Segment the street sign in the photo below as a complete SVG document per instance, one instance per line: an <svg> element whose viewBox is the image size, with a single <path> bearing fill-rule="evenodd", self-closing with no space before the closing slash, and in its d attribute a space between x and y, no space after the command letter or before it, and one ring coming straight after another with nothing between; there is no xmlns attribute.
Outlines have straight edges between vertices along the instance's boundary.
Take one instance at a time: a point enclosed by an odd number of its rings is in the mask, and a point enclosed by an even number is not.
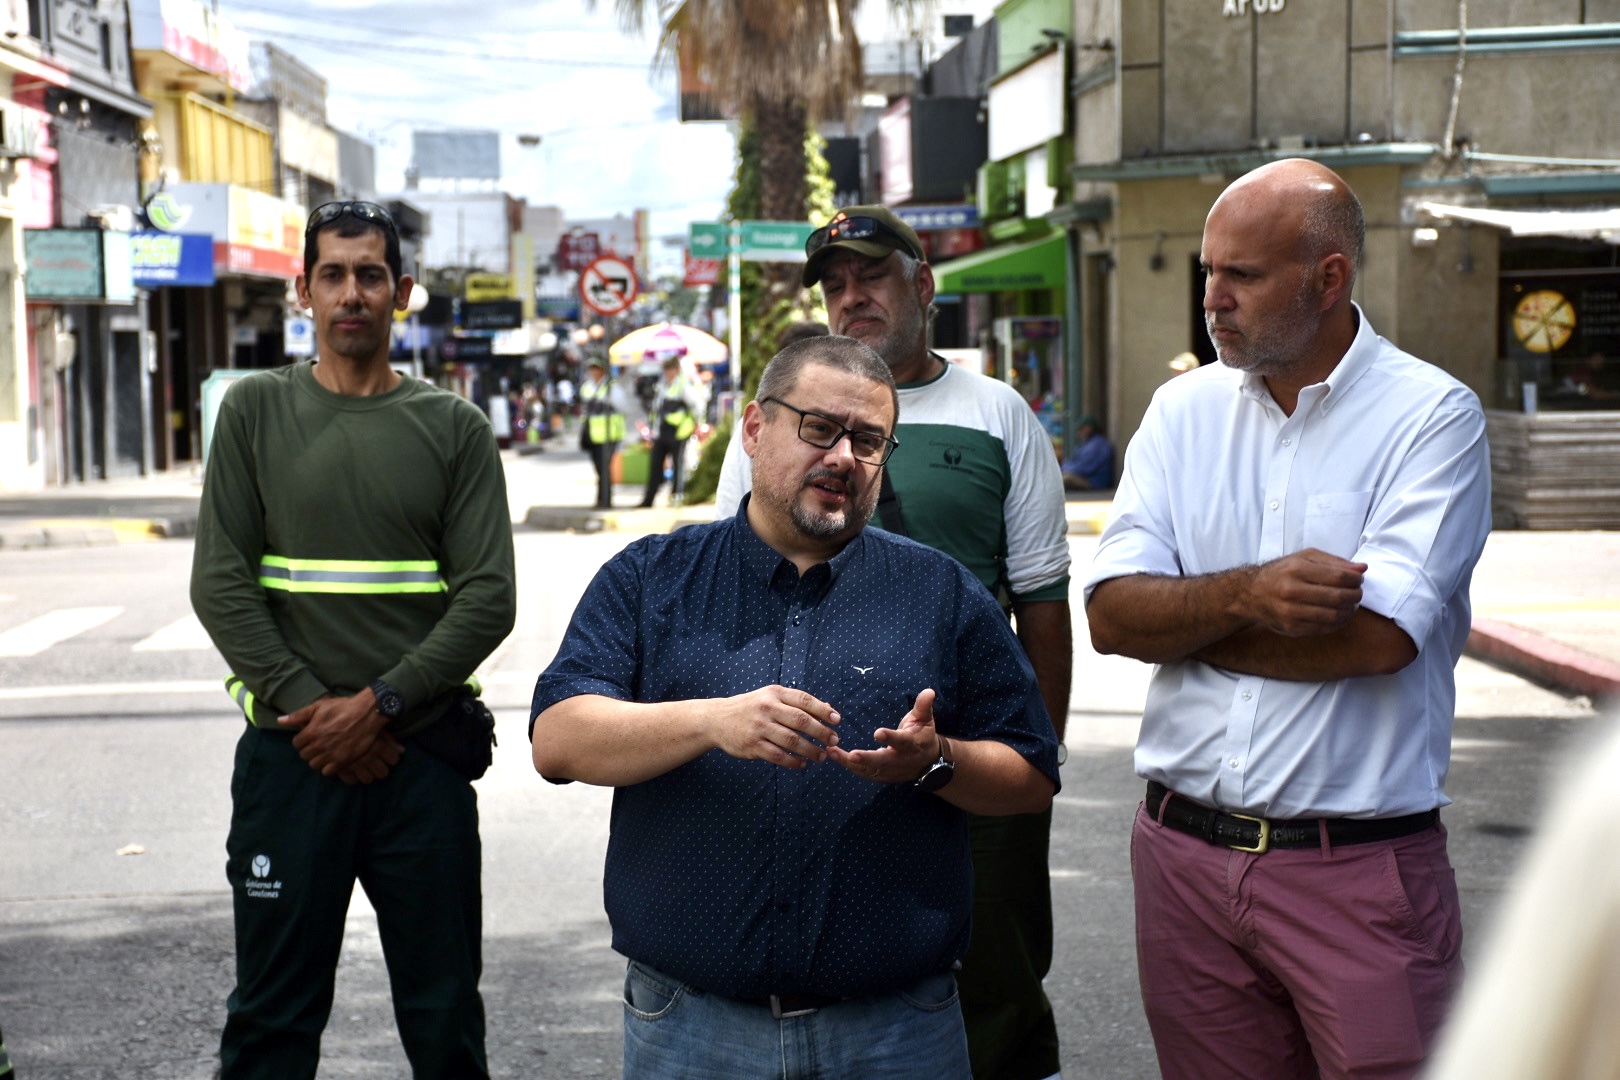
<svg viewBox="0 0 1620 1080"><path fill-rule="evenodd" d="M741 259L752 261L803 262L806 258L804 246L814 227L807 223L791 222L746 221L741 224Z"/></svg>
<svg viewBox="0 0 1620 1080"><path fill-rule="evenodd" d="M622 314L630 308L639 294L639 283L634 269L629 262L615 255L605 255L595 260L581 272L579 280L579 293L585 305L600 315L611 316Z"/></svg>
<svg viewBox="0 0 1620 1080"><path fill-rule="evenodd" d="M704 259L723 259L727 252L727 224L720 222L694 222L689 225L689 250L692 257Z"/></svg>

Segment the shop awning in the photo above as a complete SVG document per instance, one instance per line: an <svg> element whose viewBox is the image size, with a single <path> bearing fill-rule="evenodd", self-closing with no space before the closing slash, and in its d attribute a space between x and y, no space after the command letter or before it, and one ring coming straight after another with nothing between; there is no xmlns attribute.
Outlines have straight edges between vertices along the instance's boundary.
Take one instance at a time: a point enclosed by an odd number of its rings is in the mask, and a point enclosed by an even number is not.
<svg viewBox="0 0 1620 1080"><path fill-rule="evenodd" d="M1058 233L1030 243L992 248L933 266L937 292L943 294L1049 289L1062 288L1065 282L1064 244L1063 233Z"/></svg>
<svg viewBox="0 0 1620 1080"><path fill-rule="evenodd" d="M1620 245L1620 208L1607 208L1576 210L1504 210L1457 206L1433 202L1423 202L1421 208L1434 217L1472 222L1497 228L1516 236L1559 236L1586 239L1597 239Z"/></svg>

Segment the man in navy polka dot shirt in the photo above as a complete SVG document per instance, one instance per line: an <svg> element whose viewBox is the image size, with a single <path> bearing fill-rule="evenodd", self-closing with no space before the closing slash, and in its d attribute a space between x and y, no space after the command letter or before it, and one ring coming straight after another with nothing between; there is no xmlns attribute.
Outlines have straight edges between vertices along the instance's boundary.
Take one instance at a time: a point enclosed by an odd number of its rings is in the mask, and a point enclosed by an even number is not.
<svg viewBox="0 0 1620 1080"><path fill-rule="evenodd" d="M894 448L897 397L887 364L852 338L822 337L794 343L772 361L742 419L744 448L753 460L753 492L733 518L636 541L602 568L578 606L557 656L536 685L531 733L535 766L546 779L616 787L603 889L615 948L631 960L624 983L626 1077L915 1077L968 1080L970 1069L953 971L968 942L973 889L966 814L1032 813L1048 807L1058 785L1056 740L1030 665L994 598L963 565L933 549L866 525L875 507L883 465Z"/></svg>

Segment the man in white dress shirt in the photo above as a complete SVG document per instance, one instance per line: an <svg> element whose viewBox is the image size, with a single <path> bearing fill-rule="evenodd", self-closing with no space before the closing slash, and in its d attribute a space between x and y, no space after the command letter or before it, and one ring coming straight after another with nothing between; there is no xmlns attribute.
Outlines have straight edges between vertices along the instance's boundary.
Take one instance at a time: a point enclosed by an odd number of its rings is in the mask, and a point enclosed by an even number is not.
<svg viewBox="0 0 1620 1080"><path fill-rule="evenodd" d="M1269 164L1233 182L1209 211L1202 246L1207 327L1220 360L1162 385L1127 453L1123 478L1085 589L1095 648L1155 663L1134 763L1149 787L1132 836L1141 992L1166 1078L1412 1077L1422 1067L1461 974L1459 907L1439 809L1444 803L1455 695L1454 669L1470 629L1469 582L1489 528L1489 464L1479 400L1452 377L1379 338L1351 297L1366 228L1358 200L1335 172L1296 158Z"/></svg>

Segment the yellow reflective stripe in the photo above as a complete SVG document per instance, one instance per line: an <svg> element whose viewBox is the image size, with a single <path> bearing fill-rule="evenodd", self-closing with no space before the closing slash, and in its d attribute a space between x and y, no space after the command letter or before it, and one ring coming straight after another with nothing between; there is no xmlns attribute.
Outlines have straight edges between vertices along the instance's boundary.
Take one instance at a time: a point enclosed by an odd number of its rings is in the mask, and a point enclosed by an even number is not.
<svg viewBox="0 0 1620 1080"><path fill-rule="evenodd" d="M482 690L482 683L475 674L468 677L464 685L467 690L474 696L481 696Z"/></svg>
<svg viewBox="0 0 1620 1080"><path fill-rule="evenodd" d="M227 676L225 680L225 686L231 697L235 700L250 722L254 721L255 696L245 685L241 680L232 674Z"/></svg>
<svg viewBox="0 0 1620 1080"><path fill-rule="evenodd" d="M404 560L384 561L295 559L282 556L268 555L261 558L258 581L264 588L299 593L368 594L434 593L448 591L435 560Z"/></svg>

